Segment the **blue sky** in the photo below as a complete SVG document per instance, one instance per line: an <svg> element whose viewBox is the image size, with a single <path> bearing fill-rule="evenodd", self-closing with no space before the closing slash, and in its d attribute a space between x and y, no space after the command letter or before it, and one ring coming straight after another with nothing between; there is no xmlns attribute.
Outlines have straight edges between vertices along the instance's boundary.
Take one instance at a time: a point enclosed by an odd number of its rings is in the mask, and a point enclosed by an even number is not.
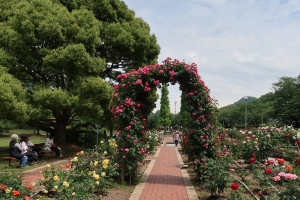
<svg viewBox="0 0 300 200"><path fill-rule="evenodd" d="M233 103L244 96L251 96L258 97L272 91L272 83L278 82L279 78L283 76L297 77L300 73L300 0L295 0L124 0L130 9L135 11L136 17L140 17L150 25L152 33L156 35L161 50L158 60L159 64L167 57L175 58L190 63L197 62L199 74L210 90L210 95L219 101L219 108ZM180 110L180 91L178 85L168 87L171 112L175 113L175 102L177 102L176 111ZM157 101L157 110L160 105Z"/></svg>

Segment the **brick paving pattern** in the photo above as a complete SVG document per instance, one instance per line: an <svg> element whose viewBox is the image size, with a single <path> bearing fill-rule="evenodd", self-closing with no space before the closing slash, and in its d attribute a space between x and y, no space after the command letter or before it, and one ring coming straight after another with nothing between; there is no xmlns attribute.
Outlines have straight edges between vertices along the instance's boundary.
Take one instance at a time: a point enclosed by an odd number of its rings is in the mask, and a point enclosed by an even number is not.
<svg viewBox="0 0 300 200"><path fill-rule="evenodd" d="M142 200L189 200L186 189L179 164L175 149L175 146L161 146L159 154L151 171L146 183L141 195L139 199ZM164 140L164 142L173 142L171 137L169 137Z"/></svg>

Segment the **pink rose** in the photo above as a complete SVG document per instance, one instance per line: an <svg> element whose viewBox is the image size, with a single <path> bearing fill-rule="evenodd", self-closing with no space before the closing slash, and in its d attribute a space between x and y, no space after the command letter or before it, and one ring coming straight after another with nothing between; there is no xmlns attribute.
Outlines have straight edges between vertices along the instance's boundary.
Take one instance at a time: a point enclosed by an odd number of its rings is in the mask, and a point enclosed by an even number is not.
<svg viewBox="0 0 300 200"><path fill-rule="evenodd" d="M276 181L280 181L280 176L274 176L273 180L274 178L274 181L278 182Z"/></svg>

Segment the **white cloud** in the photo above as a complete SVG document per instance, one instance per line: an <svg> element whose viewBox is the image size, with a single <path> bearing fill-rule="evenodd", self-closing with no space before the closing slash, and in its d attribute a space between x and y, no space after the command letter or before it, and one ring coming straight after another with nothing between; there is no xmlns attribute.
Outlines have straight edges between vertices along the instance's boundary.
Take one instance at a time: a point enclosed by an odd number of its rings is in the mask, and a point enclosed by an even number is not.
<svg viewBox="0 0 300 200"><path fill-rule="evenodd" d="M158 61L159 63L167 57L175 58L190 63L198 63L199 74L211 91L211 95L219 100L220 107L230 104L245 96L253 96L258 97L271 91L272 84L278 81L281 76L290 76L295 77L299 75L300 51L300 42L299 38L300 28L300 0L294 0L201 0L125 0L128 6L135 11L138 17L142 17L150 26L152 31L157 37L161 50ZM175 102L180 95L180 90L176 86L170 90L170 101ZM171 112L175 110L172 105Z"/></svg>

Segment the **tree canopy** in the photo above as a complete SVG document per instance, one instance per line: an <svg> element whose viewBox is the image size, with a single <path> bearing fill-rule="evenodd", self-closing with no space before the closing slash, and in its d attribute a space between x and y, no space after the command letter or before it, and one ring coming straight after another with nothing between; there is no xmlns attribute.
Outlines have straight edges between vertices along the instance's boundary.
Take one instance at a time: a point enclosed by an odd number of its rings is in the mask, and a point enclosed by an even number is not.
<svg viewBox="0 0 300 200"><path fill-rule="evenodd" d="M133 10L128 9L123 1L114 0L96 1L87 1L75 0L71 1L43 0L18 0L8 1L0 0L1 6L0 11L0 64L9 70L3 70L4 75L10 74L15 86L15 93L10 94L6 85L1 82L0 92L11 95L8 99L16 106L9 108L8 102L2 110L0 118L7 118L8 109L19 114L17 120L21 119L29 125L54 134L57 141L66 141L66 128L70 123L70 118L75 116L84 118L86 122L95 122L103 125L110 115L110 103L113 90L110 83L104 79L108 77L114 80L115 74L120 73L120 69L125 70L147 64L156 62L159 51L159 47L156 42L155 35L151 34L149 26L141 18L135 18ZM50 117L55 117L55 121L45 120ZM74 129L84 125L80 123ZM22 87L26 89L24 93Z"/></svg>
<svg viewBox="0 0 300 200"><path fill-rule="evenodd" d="M168 96L169 93L166 84L162 84L161 97L160 104L160 108L159 123L164 127L164 131L166 131L166 126L167 126L171 125L171 121L170 106L170 102Z"/></svg>

